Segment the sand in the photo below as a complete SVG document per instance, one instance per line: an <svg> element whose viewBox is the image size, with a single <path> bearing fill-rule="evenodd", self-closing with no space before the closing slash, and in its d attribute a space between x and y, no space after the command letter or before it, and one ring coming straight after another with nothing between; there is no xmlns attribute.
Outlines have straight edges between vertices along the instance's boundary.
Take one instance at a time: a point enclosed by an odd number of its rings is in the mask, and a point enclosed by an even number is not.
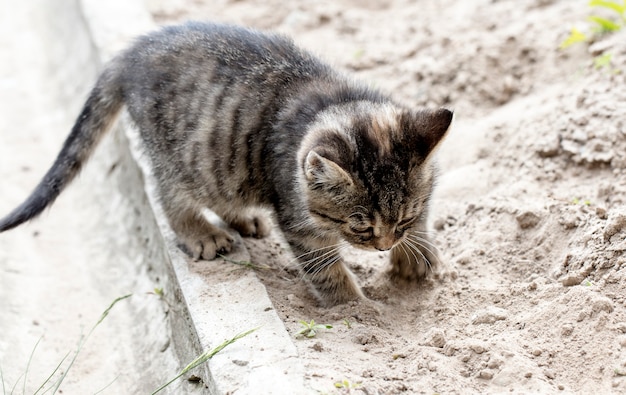
<svg viewBox="0 0 626 395"><path fill-rule="evenodd" d="M431 227L446 268L438 276L416 285L389 281L384 255L351 251L346 258L371 301L326 308L320 308L295 269L292 257L276 233L268 240L246 242L254 263L271 267L257 270L289 332L295 336L301 328L299 320L310 320L334 326L310 339L295 339L307 371L307 384L318 393L623 393L626 389L626 297L625 284L626 244L626 32L606 36L561 51L558 47L574 25L584 29L591 10L584 1L377 1L321 1L317 2L239 1L203 2L184 0L152 2L151 11L160 24L196 18L230 22L284 33L338 67L414 106L448 107L455 110L454 128L440 148L441 175L433 202ZM594 58L603 53L611 53L610 66L595 67Z"/></svg>

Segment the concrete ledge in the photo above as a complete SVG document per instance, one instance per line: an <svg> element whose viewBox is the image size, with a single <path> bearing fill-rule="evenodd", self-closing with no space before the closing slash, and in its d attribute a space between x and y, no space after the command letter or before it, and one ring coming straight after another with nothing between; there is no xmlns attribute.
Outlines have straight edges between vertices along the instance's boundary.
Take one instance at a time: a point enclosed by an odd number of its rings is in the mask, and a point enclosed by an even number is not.
<svg viewBox="0 0 626 395"><path fill-rule="evenodd" d="M146 155L142 154L141 144L127 115L123 115L120 124L121 141L130 141L129 146L119 145L120 150L128 151L144 175L145 185L136 185L136 189L144 187L149 202L153 217L146 220L142 231L151 234L153 242L145 247L153 250L145 253L155 260L152 265L167 273L164 290L173 311L169 314L172 331L172 340L182 368L204 351L212 348L239 333L260 326L257 331L228 347L206 364L191 373L201 379L212 394L234 393L241 394L301 394L311 392L304 387L304 369L289 335L274 309L264 287L252 271L239 269L220 260L209 262L193 262L177 248L175 238L160 208ZM133 38L157 28L140 0L113 0L105 2L94 0L79 0L95 46L103 62L128 45ZM236 260L251 260L240 238L229 258Z"/></svg>

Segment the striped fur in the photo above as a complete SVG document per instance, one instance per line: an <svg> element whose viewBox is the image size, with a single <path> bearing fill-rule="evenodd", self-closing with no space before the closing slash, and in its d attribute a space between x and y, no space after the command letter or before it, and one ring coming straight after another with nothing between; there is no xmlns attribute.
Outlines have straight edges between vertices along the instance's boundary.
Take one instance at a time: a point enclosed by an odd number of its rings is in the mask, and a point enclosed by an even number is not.
<svg viewBox="0 0 626 395"><path fill-rule="evenodd" d="M0 222L0 232L33 218L53 201L78 172L123 104L140 132L152 162L165 212L184 249L196 259L213 259L218 252L229 252L232 240L229 233L210 224L201 215L202 208L209 207L243 235L261 237L269 232L268 224L253 209L261 207L273 209L277 221L307 277L323 303L331 305L362 297L361 291L342 262L340 251L347 244L370 250L392 250L392 274L412 280L424 275L427 264L435 264L438 259L424 231L435 174L430 155L445 134L453 116L448 110L410 110L380 93L346 78L283 37L227 25L192 23L167 28L142 38L108 65L97 83L55 163L28 199Z"/></svg>

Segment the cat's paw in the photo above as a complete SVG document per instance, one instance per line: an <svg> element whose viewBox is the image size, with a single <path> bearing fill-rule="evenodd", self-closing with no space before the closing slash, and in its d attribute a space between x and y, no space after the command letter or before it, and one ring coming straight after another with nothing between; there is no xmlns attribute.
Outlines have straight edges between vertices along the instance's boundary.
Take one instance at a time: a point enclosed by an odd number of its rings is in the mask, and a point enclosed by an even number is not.
<svg viewBox="0 0 626 395"><path fill-rule="evenodd" d="M201 233L193 232L192 234L178 235L180 241L182 245L182 249L196 261L201 259L208 260L214 259L219 254L226 254L231 251L234 240L227 232L217 227L211 225L205 228L205 231Z"/></svg>
<svg viewBox="0 0 626 395"><path fill-rule="evenodd" d="M267 236L270 232L270 226L266 218L260 216L252 216L244 218L239 218L232 221L229 224L232 228L236 230L244 237L249 237L262 238Z"/></svg>
<svg viewBox="0 0 626 395"><path fill-rule="evenodd" d="M414 250L410 249L406 246L397 246L392 249L390 259L391 267L388 274L394 279L399 279L411 282L417 281L429 275L437 275L441 261L440 257L429 249L422 249Z"/></svg>
<svg viewBox="0 0 626 395"><path fill-rule="evenodd" d="M344 265L341 261L338 261L328 267L324 267L308 277L314 288L318 298L323 306L330 307L357 300L364 300L366 299L356 282L354 276Z"/></svg>

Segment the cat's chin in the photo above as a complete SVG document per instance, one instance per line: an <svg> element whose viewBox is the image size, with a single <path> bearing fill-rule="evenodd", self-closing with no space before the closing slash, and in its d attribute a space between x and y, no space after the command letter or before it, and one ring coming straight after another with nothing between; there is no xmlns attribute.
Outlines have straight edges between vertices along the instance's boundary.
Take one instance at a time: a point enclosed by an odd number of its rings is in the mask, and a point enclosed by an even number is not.
<svg viewBox="0 0 626 395"><path fill-rule="evenodd" d="M372 246L359 244L349 244L353 247L359 250L370 252L386 252L390 250L380 250Z"/></svg>

